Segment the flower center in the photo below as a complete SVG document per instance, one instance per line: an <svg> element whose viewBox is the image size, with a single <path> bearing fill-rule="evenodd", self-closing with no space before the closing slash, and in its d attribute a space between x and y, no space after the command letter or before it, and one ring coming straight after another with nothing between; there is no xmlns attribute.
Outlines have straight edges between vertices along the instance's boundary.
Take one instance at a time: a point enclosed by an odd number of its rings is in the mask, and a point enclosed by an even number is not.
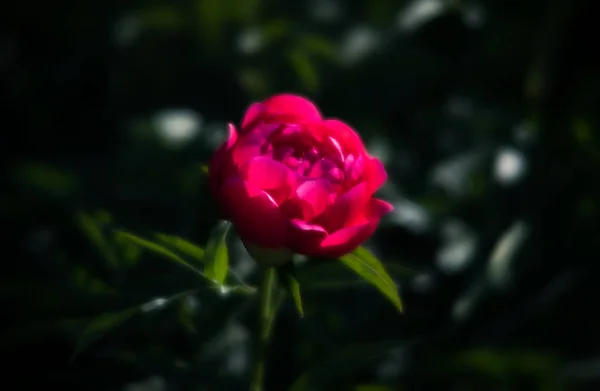
<svg viewBox="0 0 600 391"><path fill-rule="evenodd" d="M308 179L326 179L333 184L343 184L346 179L345 173L347 166L339 143L331 137L320 138L305 130L299 125L289 125L280 127L273 132L261 149L261 154L280 162L298 175Z"/></svg>

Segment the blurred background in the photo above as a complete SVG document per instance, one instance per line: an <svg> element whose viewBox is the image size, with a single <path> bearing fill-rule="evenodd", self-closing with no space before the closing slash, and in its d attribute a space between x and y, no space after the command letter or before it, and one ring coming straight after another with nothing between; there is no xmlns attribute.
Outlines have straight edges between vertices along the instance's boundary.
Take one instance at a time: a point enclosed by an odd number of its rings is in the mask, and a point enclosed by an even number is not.
<svg viewBox="0 0 600 391"><path fill-rule="evenodd" d="M278 92L296 92L314 100L326 116L341 118L358 130L371 152L383 159L391 178L380 194L396 206L367 245L382 261L399 286L406 310L401 315L379 294L334 263L307 263L300 271L306 317L299 319L292 302L285 302L277 319L267 367L266 390L593 390L600 384L598 292L600 137L597 133L600 83L591 28L597 21L590 1L552 0L309 0L287 1L265 0L85 1L81 2L15 3L5 8L0 39L4 159L0 211L4 225L1 281L2 313L0 344L4 358L2 389L54 388L65 390L192 391L245 390L248 386L256 303L243 296L208 289L190 272L114 235L114 229L125 229L148 237L158 232L203 246L219 216L207 190L206 166L213 151L226 138L225 123L238 122L249 104ZM245 282L254 283L258 273L239 243L231 242L231 268Z"/></svg>

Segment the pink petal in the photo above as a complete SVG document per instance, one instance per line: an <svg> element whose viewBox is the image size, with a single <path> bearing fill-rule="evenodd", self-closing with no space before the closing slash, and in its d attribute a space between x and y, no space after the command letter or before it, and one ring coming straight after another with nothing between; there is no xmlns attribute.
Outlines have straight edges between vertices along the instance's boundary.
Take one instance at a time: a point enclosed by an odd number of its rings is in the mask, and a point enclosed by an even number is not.
<svg viewBox="0 0 600 391"><path fill-rule="evenodd" d="M326 159L321 159L316 161L315 161L308 173L308 177L317 179L325 177L335 166L332 162Z"/></svg>
<svg viewBox="0 0 600 391"><path fill-rule="evenodd" d="M365 165L365 161L363 155L361 154L356 159L353 155L349 155L345 162L345 178L352 183L357 181L363 176Z"/></svg>
<svg viewBox="0 0 600 391"><path fill-rule="evenodd" d="M319 245L327 235L327 233L323 227L300 220L291 220L289 223L288 230L287 247L297 253L307 255L315 255L318 253Z"/></svg>
<svg viewBox="0 0 600 391"><path fill-rule="evenodd" d="M382 163L379 159L371 157L367 157L366 160L364 175L364 179L367 181L368 187L368 191L371 195L380 188L384 184L387 179L387 173Z"/></svg>
<svg viewBox="0 0 600 391"><path fill-rule="evenodd" d="M347 254L366 241L374 232L382 216L392 211L394 206L382 200L371 198L366 206L351 224L347 227L332 233L324 239L319 248L319 254L323 256L338 257Z"/></svg>
<svg viewBox="0 0 600 391"><path fill-rule="evenodd" d="M339 168L335 167L333 167L326 173L326 178L334 182L339 182L343 180L344 176L342 172Z"/></svg>
<svg viewBox="0 0 600 391"><path fill-rule="evenodd" d="M241 131L244 132L248 130L254 126L259 119L261 115L265 110L264 106L260 103L253 103L247 110L241 124Z"/></svg>
<svg viewBox="0 0 600 391"><path fill-rule="evenodd" d="M244 179L256 187L269 193L274 196L275 200L279 203L285 200L290 194L295 187L295 179L296 175L287 167L281 163L268 157L260 156L252 159L245 165L242 171Z"/></svg>
<svg viewBox="0 0 600 391"><path fill-rule="evenodd" d="M334 119L327 119L322 122L322 126L326 129L327 134L339 143L344 153L344 155L353 154L357 155L363 152L365 148L361 139L357 132L348 125L341 121Z"/></svg>
<svg viewBox="0 0 600 391"><path fill-rule="evenodd" d="M363 224L344 228L329 235L322 241L318 250L318 255L335 258L339 257L351 252L367 240L373 233L377 225L377 222L368 222Z"/></svg>
<svg viewBox="0 0 600 391"><path fill-rule="evenodd" d="M306 201L301 199L295 198L291 198L286 200L280 204L280 210L284 217L289 220L296 219L306 220L308 216L313 216L313 207Z"/></svg>
<svg viewBox="0 0 600 391"><path fill-rule="evenodd" d="M294 148L287 146L276 146L273 152L273 155L275 159L283 162L284 161L292 156L294 152Z"/></svg>
<svg viewBox="0 0 600 391"><path fill-rule="evenodd" d="M218 197L218 189L221 178L223 178L222 171L223 161L227 153L232 147L238 139L236 128L232 123L228 124L229 134L228 140L220 146L212 157L209 167L209 182L210 190L214 197Z"/></svg>
<svg viewBox="0 0 600 391"><path fill-rule="evenodd" d="M378 223L381 218L388 213L390 213L394 208L391 204L379 199L371 198L365 206L352 220L347 223L347 226L361 225L367 222L373 221Z"/></svg>
<svg viewBox="0 0 600 391"><path fill-rule="evenodd" d="M317 122L321 120L321 116L315 105L309 100L300 96L292 94L279 94L271 97L262 102L268 115L283 116L296 119L302 122Z"/></svg>
<svg viewBox="0 0 600 391"><path fill-rule="evenodd" d="M338 162L343 162L344 160L344 154L343 149L339 142L334 138L330 136L327 139L329 143L333 146L333 148L335 151L335 155L336 157Z"/></svg>
<svg viewBox="0 0 600 391"><path fill-rule="evenodd" d="M241 134L235 146L232 151L232 160L235 165L240 168L244 166L249 160L262 154L261 148L265 145L266 136L260 132L254 130L253 132Z"/></svg>
<svg viewBox="0 0 600 391"><path fill-rule="evenodd" d="M233 178L224 182L221 188L221 195L224 207L227 211L239 234L243 240L265 248L277 248L285 246L286 230L287 224L273 199L266 192L239 178Z"/></svg>
<svg viewBox="0 0 600 391"><path fill-rule="evenodd" d="M324 213L315 218L313 222L322 226L329 232L334 231L346 226L358 216L363 210L369 199L367 192L367 186L363 181L347 192L337 197L335 201L327 207Z"/></svg>
<svg viewBox="0 0 600 391"><path fill-rule="evenodd" d="M373 220L374 219L378 220L385 215L393 211L394 210L394 206L385 201L378 199L373 198L370 200L369 211L369 219Z"/></svg>
<svg viewBox="0 0 600 391"><path fill-rule="evenodd" d="M301 184L296 190L296 197L307 202L311 206L312 212L309 216L304 216L307 220L322 213L326 209L332 189L328 181L321 179L317 180L308 180Z"/></svg>

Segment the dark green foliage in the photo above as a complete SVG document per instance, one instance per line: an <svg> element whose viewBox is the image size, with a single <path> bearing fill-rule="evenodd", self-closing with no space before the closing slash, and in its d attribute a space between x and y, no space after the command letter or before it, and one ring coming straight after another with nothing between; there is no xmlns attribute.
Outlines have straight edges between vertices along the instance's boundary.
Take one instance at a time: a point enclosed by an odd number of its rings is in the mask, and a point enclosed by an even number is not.
<svg viewBox="0 0 600 391"><path fill-rule="evenodd" d="M325 115L345 120L358 130L372 153L383 157L390 177L380 196L397 206L366 246L390 276L360 280L357 263L315 259L297 263L295 273L281 276L289 289L274 323L266 371L266 390L483 390L597 390L598 319L597 308L600 242L600 138L599 127L600 69L592 59L595 51L593 2L564 0L498 1L485 0L423 1L420 10L409 0L295 1L247 0L150 1L8 2L0 36L0 71L2 82L4 182L0 192L0 221L5 222L0 290L3 299L0 343L7 362L2 380L5 389L226 391L247 389L256 313L257 269L234 236L212 228L223 218L209 192L206 173L211 154L226 135L226 121L238 122L250 102L284 90L304 94L315 100Z"/></svg>

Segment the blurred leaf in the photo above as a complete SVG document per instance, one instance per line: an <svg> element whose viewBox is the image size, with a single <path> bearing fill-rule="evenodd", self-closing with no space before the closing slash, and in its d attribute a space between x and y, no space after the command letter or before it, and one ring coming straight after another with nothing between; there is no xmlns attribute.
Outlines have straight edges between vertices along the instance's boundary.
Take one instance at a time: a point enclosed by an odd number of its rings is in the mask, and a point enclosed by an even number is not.
<svg viewBox="0 0 600 391"><path fill-rule="evenodd" d="M190 264L173 252L166 248L158 244L124 231L115 231L116 235L119 235L148 250L160 255L164 258L171 261L175 262L189 269L203 277L209 279L202 272Z"/></svg>
<svg viewBox="0 0 600 391"><path fill-rule="evenodd" d="M523 350L503 350L499 351L490 349L471 349L443 358L442 371L457 371L464 372L465 369L491 377L500 379L510 375L521 374L536 377L543 377L550 374L557 374L558 362L555 356L542 352Z"/></svg>
<svg viewBox="0 0 600 391"><path fill-rule="evenodd" d="M46 194L50 194L54 196L64 196L73 193L76 189L78 184L75 177L61 170L46 164L33 162L27 162L17 166L13 173L16 181L21 184L26 186L30 186Z"/></svg>
<svg viewBox="0 0 600 391"><path fill-rule="evenodd" d="M119 312L107 313L101 315L92 320L85 328L81 334L70 360L72 360L88 347L94 342L102 337L106 333L127 321L137 313L140 312L140 307L136 307Z"/></svg>
<svg viewBox="0 0 600 391"><path fill-rule="evenodd" d="M178 314L178 318L181 323L187 331L191 333L195 333L197 332L196 328L194 324L194 316L195 314L194 307L190 301L183 299L180 304Z"/></svg>
<svg viewBox="0 0 600 391"><path fill-rule="evenodd" d="M156 310L161 309L170 304L177 299L198 291L194 289L178 293L166 298L159 297L132 308L117 312L112 312L103 314L95 318L85 327L80 336L71 358L71 361L86 348L99 339L108 332L124 323L136 315L142 313L148 313Z"/></svg>
<svg viewBox="0 0 600 391"><path fill-rule="evenodd" d="M118 254L120 254L119 260L120 258L126 265L130 266L134 265L138 262L142 252L140 246L123 237L119 235L115 235L115 240L116 244L119 248Z"/></svg>
<svg viewBox="0 0 600 391"><path fill-rule="evenodd" d="M506 286L512 274L512 267L519 251L522 247L529 236L529 227L524 221L516 221L511 226L500 238L493 249L487 267L487 275L489 283L496 288L502 288Z"/></svg>
<svg viewBox="0 0 600 391"><path fill-rule="evenodd" d="M288 263L287 265L279 268L277 270L280 280L292 298L295 304L297 311L302 318L304 316L300 289L300 285L296 279L294 267L293 263Z"/></svg>
<svg viewBox="0 0 600 391"><path fill-rule="evenodd" d="M306 267L299 268L296 272L297 279L305 292L314 291L346 289L358 288L371 284L358 276L355 272L347 268L340 268L338 262L324 262L320 263L314 263ZM419 271L402 265L392 263L383 264L388 273L395 278L413 278Z"/></svg>
<svg viewBox="0 0 600 391"><path fill-rule="evenodd" d="M375 287L389 299L401 313L403 309L401 301L395 283L387 273L380 261L368 250L362 246L355 250L355 251L340 258L341 262Z"/></svg>
<svg viewBox="0 0 600 391"><path fill-rule="evenodd" d="M573 129L576 141L580 143L582 146L586 146L593 141L593 131L589 122L581 118L577 118L574 122Z"/></svg>
<svg viewBox="0 0 600 391"><path fill-rule="evenodd" d="M153 6L141 10L138 16L138 20L141 26L147 29L170 30L181 28L184 24L184 17L177 7L169 6Z"/></svg>
<svg viewBox="0 0 600 391"><path fill-rule="evenodd" d="M247 68L239 70L238 75L240 82L248 94L253 97L258 98L265 96L268 92L269 88L268 80L263 71L258 69Z"/></svg>
<svg viewBox="0 0 600 391"><path fill-rule="evenodd" d="M80 226L93 245L99 250L106 260L111 266L118 266L118 260L114 252L104 234L98 220L88 213L80 212L77 215L77 220Z"/></svg>
<svg viewBox="0 0 600 391"><path fill-rule="evenodd" d="M196 5L198 21L197 25L201 28L200 35L211 48L218 48L218 44L221 40L223 23L226 16L225 13L225 6L222 0L196 0Z"/></svg>
<svg viewBox="0 0 600 391"><path fill-rule="evenodd" d="M330 390L332 384L335 380L334 376L346 374L371 363L385 356L391 350L399 347L398 342L384 342L352 347L335 354L321 361L316 363L314 367L303 373L290 387L289 391L309 391Z"/></svg>
<svg viewBox="0 0 600 391"><path fill-rule="evenodd" d="M205 254L204 250L200 247L180 237L163 234L155 234L156 238L161 242L192 258L197 261L202 262Z"/></svg>
<svg viewBox="0 0 600 391"><path fill-rule="evenodd" d="M288 33L291 27L289 20L281 19L275 19L269 21L261 26L261 31L264 37L265 41L270 43L276 41L285 37Z"/></svg>
<svg viewBox="0 0 600 391"><path fill-rule="evenodd" d="M300 46L308 53L318 55L329 60L336 61L338 58L338 52L334 43L330 41L326 38L321 36L313 35L303 36L300 40Z"/></svg>
<svg viewBox="0 0 600 391"><path fill-rule="evenodd" d="M364 385L357 385L354 389L354 391L393 391L395 390L387 386L379 385L374 385L366 384Z"/></svg>
<svg viewBox="0 0 600 391"><path fill-rule="evenodd" d="M231 226L230 222L221 219L213 228L207 243L204 260L205 260L204 272L207 277L214 280L220 284L224 283L228 273L228 268L229 258L226 240L228 234Z"/></svg>
<svg viewBox="0 0 600 391"><path fill-rule="evenodd" d="M317 90L319 85L318 73L309 57L304 51L297 50L293 50L288 53L288 58L303 85L308 91L313 92Z"/></svg>
<svg viewBox="0 0 600 391"><path fill-rule="evenodd" d="M75 265L71 275L76 285L80 288L88 292L93 293L104 293L106 294L115 293L114 289L108 286L105 282L100 279L95 277L88 271L82 267Z"/></svg>
<svg viewBox="0 0 600 391"><path fill-rule="evenodd" d="M242 22L247 23L254 21L257 17L259 11L262 4L262 0L236 0L235 3L228 7L227 9L229 12L232 19Z"/></svg>

